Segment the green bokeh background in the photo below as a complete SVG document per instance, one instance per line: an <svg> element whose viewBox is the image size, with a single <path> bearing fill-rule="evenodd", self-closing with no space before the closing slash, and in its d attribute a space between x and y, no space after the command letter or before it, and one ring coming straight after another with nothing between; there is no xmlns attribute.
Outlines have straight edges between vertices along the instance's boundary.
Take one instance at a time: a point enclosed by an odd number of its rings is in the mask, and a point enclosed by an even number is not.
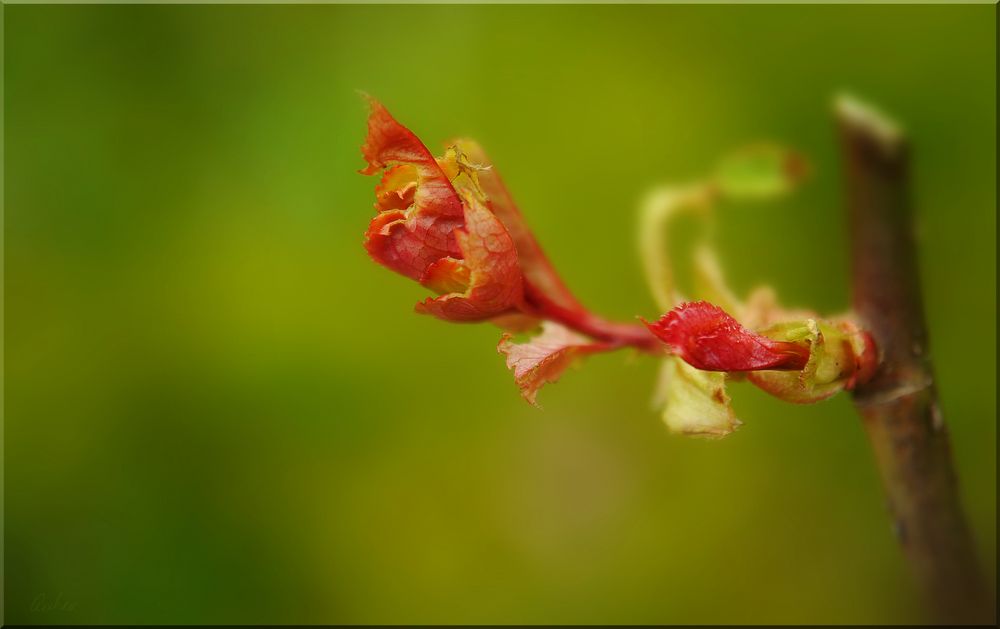
<svg viewBox="0 0 1000 629"><path fill-rule="evenodd" d="M991 584L996 571L995 240L995 7L457 6L8 6L4 9L6 234L5 606L7 622L417 623L422 622L838 623L919 621L919 602L892 534L864 435L846 396L807 408L786 405L742 384L730 388L744 428L721 443L671 437L648 405L656 364L620 353L598 356L541 393L542 411L524 404L495 349L497 328L449 325L411 312L424 289L369 262L359 242L372 212L372 180L358 175L366 111L355 90L373 93L432 147L456 133L476 137L486 146L551 256L575 291L597 311L622 319L657 314L641 278L634 242L636 200L652 184L698 178L727 150L762 138L791 143L810 157L815 175L796 197L760 206L722 208L716 237L733 284L742 291L768 281L788 303L834 312L847 307L847 263L839 164L829 111L831 94L845 87L874 101L903 121L915 144L914 182L925 295L943 408L950 427L966 506Z"/></svg>

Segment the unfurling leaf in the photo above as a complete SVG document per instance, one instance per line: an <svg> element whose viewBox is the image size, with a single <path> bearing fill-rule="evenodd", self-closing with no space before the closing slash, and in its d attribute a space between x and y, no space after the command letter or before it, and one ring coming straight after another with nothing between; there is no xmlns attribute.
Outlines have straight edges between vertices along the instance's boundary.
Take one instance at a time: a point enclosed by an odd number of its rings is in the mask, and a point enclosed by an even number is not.
<svg viewBox="0 0 1000 629"><path fill-rule="evenodd" d="M397 122L379 102L370 98L371 110L368 122L368 136L361 150L369 165L362 173L369 175L384 171L376 190L376 214L365 236L365 247L375 261L418 282L443 296L417 304L416 311L452 321L481 321L518 312L523 302L523 283L513 240L501 221L491 212L473 174L461 169L462 164L452 153L438 160L414 134Z"/></svg>
<svg viewBox="0 0 1000 629"><path fill-rule="evenodd" d="M536 398L537 392L544 384L557 381L564 371L578 359L584 356L615 348L612 344L596 342L589 338L576 333L561 325L549 321L542 323L542 332L524 343L515 343L510 334L504 334L498 346L498 351L506 356L506 366L513 371L515 380L525 400L537 407Z"/></svg>
<svg viewBox="0 0 1000 629"><path fill-rule="evenodd" d="M700 370L734 372L768 369L798 370L805 366L809 356L809 350L806 344L792 341L779 341L755 334L745 328L719 307L706 302L687 302L670 311L654 324L646 323L649 329L687 363Z"/></svg>
<svg viewBox="0 0 1000 629"><path fill-rule="evenodd" d="M376 209L378 213L371 223L365 237L365 246L372 258L381 264L412 279L420 281L431 264L444 257L461 257L453 231L464 224L464 210L460 199L434 158L417 137L393 119L381 104L372 100L368 128L368 136L361 150L370 166L360 172L370 175L386 169L376 189Z"/></svg>
<svg viewBox="0 0 1000 629"><path fill-rule="evenodd" d="M676 356L668 356L663 359L653 403L662 408L662 418L672 433L711 438L721 438L735 431L741 424L732 411L730 399L725 390L726 373L702 371L692 367Z"/></svg>
<svg viewBox="0 0 1000 629"><path fill-rule="evenodd" d="M848 320L830 321L811 318L777 323L755 333L745 328L720 308L705 302L684 303L665 315L656 324L647 324L652 331L671 348L673 354L697 371L738 373L745 372L748 380L770 394L792 403L813 403L871 378L877 363L876 349L870 336Z"/></svg>
<svg viewBox="0 0 1000 629"><path fill-rule="evenodd" d="M810 349L810 357L804 368L798 372L761 371L747 374L748 380L763 390L786 401L803 404L816 402L827 398L844 389L852 389L857 381L869 378L875 366L874 345L869 335L847 321L834 323L809 319L802 321L781 323L761 331L771 338L797 342L806 341Z"/></svg>
<svg viewBox="0 0 1000 629"><path fill-rule="evenodd" d="M464 199L465 213L465 226L455 231L462 259L442 258L429 267L421 283L446 294L434 299L430 298L416 305L417 312L433 315L445 320L456 321L480 321L506 313L519 306L523 298L522 278L512 240L500 222L478 199L470 195Z"/></svg>
<svg viewBox="0 0 1000 629"><path fill-rule="evenodd" d="M506 187L500 175L481 146L473 140L461 138L453 141L456 157L468 165L464 167L473 171L490 210L503 224L514 242L519 262L530 297L532 293L539 293L563 308L579 312L585 310L566 286L548 259Z"/></svg>

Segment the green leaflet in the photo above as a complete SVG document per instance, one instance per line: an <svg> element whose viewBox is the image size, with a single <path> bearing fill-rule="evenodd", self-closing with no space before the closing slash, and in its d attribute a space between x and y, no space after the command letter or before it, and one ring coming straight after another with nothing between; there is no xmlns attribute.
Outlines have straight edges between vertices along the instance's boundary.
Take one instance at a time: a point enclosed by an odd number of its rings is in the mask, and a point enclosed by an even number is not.
<svg viewBox="0 0 1000 629"><path fill-rule="evenodd" d="M748 373L747 377L753 383L769 393L786 401L805 404L820 401L833 395L847 387L857 368L856 345L852 333L832 323L814 319L808 319L775 324L760 333L776 340L809 342L810 356L804 369L798 372L766 371Z"/></svg>
<svg viewBox="0 0 1000 629"><path fill-rule="evenodd" d="M722 160L717 167L712 180L721 196L737 201L768 199L786 194L793 190L805 176L808 170L804 158L780 145L762 144L745 148L731 154Z"/></svg>
<svg viewBox="0 0 1000 629"><path fill-rule="evenodd" d="M654 403L662 407L662 418L672 433L709 438L721 438L735 431L741 424L732 411L730 399L725 390L726 373L702 371L690 366L678 357L668 356L663 359L654 399Z"/></svg>

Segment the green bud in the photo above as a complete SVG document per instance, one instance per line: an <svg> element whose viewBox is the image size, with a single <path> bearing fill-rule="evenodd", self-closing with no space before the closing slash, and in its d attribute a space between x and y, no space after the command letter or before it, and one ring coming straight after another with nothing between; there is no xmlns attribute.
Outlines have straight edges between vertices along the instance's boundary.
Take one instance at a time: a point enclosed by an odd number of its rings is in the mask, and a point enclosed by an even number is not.
<svg viewBox="0 0 1000 629"><path fill-rule="evenodd" d="M786 401L797 403L811 403L825 399L842 390L852 388L859 378L867 377L875 362L874 349L869 337L850 322L831 322L813 319L807 319L776 324L759 332L763 335L776 340L808 343L811 355L802 371L760 371L747 373L748 380L769 393Z"/></svg>
<svg viewBox="0 0 1000 629"><path fill-rule="evenodd" d="M769 199L784 195L792 191L804 178L808 172L807 164L802 156L783 147L769 144L748 147L733 153L722 160L716 169L713 179L717 191L725 198L739 201Z"/></svg>

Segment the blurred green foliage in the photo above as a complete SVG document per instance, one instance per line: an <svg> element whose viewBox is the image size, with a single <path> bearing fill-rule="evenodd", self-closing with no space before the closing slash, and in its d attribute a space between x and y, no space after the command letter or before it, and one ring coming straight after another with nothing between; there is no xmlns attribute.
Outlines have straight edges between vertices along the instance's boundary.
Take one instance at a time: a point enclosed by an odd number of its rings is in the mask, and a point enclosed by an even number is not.
<svg viewBox="0 0 1000 629"><path fill-rule="evenodd" d="M371 92L432 146L458 133L476 137L486 146L557 266L585 302L611 317L656 316L639 270L634 241L636 203L651 184L700 178L730 149L761 139L789 143L809 157L814 173L801 192L779 203L722 208L715 235L731 278L741 291L767 281L791 304L838 312L847 305L847 265L838 156L829 112L832 93L847 87L896 115L912 136L923 280L945 418L951 426L965 501L990 578L995 582L996 487L995 416L995 7L729 6L5 6L6 269L6 619L16 623L375 622L863 623L919 621L918 602L887 520L865 437L846 397L807 407L788 406L744 385L730 387L744 428L723 442L671 438L648 405L657 362L618 354L596 357L541 394L543 412L524 404L494 348L499 332L491 326L454 326L410 313L423 289L370 263L359 243L370 216L374 180L357 176L366 110L355 90Z"/></svg>

